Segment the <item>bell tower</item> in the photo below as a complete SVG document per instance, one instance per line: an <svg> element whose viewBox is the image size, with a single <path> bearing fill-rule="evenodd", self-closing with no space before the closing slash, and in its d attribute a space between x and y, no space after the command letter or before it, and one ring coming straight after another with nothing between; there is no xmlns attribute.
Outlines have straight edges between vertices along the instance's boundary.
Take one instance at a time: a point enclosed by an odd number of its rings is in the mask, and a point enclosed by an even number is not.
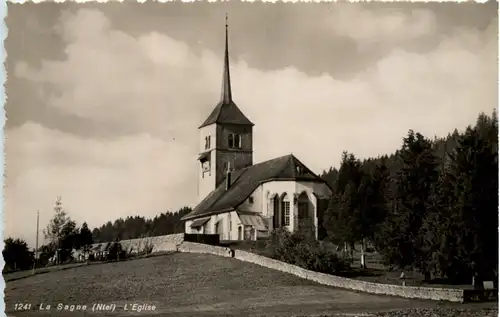
<svg viewBox="0 0 500 317"><path fill-rule="evenodd" d="M227 14L226 16L225 33L225 47L221 99L209 116L199 128L200 142L199 153L197 165L198 171L198 201L201 201L215 189L225 178L226 172L229 166L232 170L237 170L253 165L253 124L243 113L234 102L232 96L229 59Z"/></svg>

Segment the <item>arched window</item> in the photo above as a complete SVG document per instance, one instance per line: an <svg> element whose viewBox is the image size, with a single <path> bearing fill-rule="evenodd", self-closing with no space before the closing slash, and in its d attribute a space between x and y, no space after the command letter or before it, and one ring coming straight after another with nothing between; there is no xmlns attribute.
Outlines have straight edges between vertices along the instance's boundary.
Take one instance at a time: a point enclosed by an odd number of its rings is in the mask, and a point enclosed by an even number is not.
<svg viewBox="0 0 500 317"><path fill-rule="evenodd" d="M283 221L283 225L285 226L289 226L290 224L290 201L288 195L284 194L284 195L282 198L282 203Z"/></svg>
<svg viewBox="0 0 500 317"><path fill-rule="evenodd" d="M309 199L306 193L304 192L303 192L299 195L298 200L298 218L301 219L305 219L309 217Z"/></svg>
<svg viewBox="0 0 500 317"><path fill-rule="evenodd" d="M210 140L211 142L210 136L206 136L205 139L205 150L206 150L210 149L211 145L211 144Z"/></svg>
<svg viewBox="0 0 500 317"><path fill-rule="evenodd" d="M280 201L278 195L276 194L272 196L271 196L270 200L271 200L270 204L271 209L271 213L273 216L273 228L279 228L281 225L279 207L280 207L279 202Z"/></svg>

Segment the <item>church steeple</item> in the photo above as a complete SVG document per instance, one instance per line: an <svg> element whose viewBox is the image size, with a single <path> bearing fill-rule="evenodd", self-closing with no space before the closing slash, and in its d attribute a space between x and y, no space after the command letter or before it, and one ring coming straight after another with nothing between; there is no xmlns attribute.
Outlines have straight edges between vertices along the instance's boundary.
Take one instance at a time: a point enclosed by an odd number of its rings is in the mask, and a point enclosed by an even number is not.
<svg viewBox="0 0 500 317"><path fill-rule="evenodd" d="M229 167L233 170L240 170L253 164L253 123L245 116L232 99L228 42L228 29L227 16L226 14L225 29L225 47L224 51L222 85L220 100L215 108L204 122L199 128L198 184L198 197L200 201L204 199L220 185L222 186L224 179L230 180L231 173L228 173ZM232 183L228 181L228 186Z"/></svg>
<svg viewBox="0 0 500 317"><path fill-rule="evenodd" d="M229 60L228 37L228 17L226 13L225 34L225 47L224 60L223 77L221 97L221 103L228 104L232 102L232 95L231 88L230 73Z"/></svg>
<svg viewBox="0 0 500 317"><path fill-rule="evenodd" d="M229 55L227 14L226 13L225 30L225 48L223 66L223 72L221 98L218 104L206 120L199 128L201 128L215 123L218 124L225 124L242 125L253 126L253 124L241 111L234 102L232 98Z"/></svg>

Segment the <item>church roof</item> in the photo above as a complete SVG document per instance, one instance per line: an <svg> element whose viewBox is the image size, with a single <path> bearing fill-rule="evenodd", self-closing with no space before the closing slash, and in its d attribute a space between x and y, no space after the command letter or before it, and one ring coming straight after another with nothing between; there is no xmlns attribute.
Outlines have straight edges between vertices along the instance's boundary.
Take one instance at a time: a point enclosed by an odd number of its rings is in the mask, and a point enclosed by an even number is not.
<svg viewBox="0 0 500 317"><path fill-rule="evenodd" d="M227 17L226 15L225 51L224 58L223 77L221 93L221 99L219 103L209 116L199 128L215 123L222 124L254 125L241 111L232 100L232 95L230 75L229 55L228 48L228 32Z"/></svg>
<svg viewBox="0 0 500 317"><path fill-rule="evenodd" d="M232 100L227 103L223 101L220 102L205 121L200 127L200 128L204 127L214 123L221 124L252 125L254 125L242 112L236 105Z"/></svg>
<svg viewBox="0 0 500 317"><path fill-rule="evenodd" d="M225 180L194 208L192 212L182 218L182 220L187 220L213 214L219 213L236 209L242 203L253 193L258 186L264 183L272 181L312 181L325 183L325 181L311 171L293 155L291 154L263 162L238 170L232 171L231 176L231 183L229 189L226 191Z"/></svg>

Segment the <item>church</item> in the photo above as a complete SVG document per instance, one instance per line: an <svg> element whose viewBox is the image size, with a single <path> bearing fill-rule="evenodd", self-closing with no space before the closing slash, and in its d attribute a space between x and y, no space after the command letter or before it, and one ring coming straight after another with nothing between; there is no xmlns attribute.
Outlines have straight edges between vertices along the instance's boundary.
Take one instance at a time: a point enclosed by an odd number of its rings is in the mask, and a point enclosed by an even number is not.
<svg viewBox="0 0 500 317"><path fill-rule="evenodd" d="M323 180L292 154L282 156L253 165L253 124L236 105L232 98L228 43L228 27L226 21L225 40L225 49L221 100L199 128L199 154L197 159L198 181L198 203L192 212L182 218L185 223L185 233L198 234L219 234L220 241L237 240L255 240L268 237L273 229L285 227L291 232L295 231L301 223L307 221L314 225L316 238L321 235L321 229L323 214L328 205L328 200L332 193L331 189Z"/></svg>

